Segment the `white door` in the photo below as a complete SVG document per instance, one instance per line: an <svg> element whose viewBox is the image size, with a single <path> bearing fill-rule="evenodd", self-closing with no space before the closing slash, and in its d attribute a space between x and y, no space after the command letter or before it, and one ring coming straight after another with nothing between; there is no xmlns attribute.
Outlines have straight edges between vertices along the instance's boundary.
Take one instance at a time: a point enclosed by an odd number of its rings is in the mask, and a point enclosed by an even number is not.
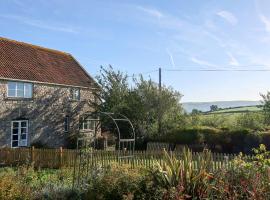
<svg viewBox="0 0 270 200"><path fill-rule="evenodd" d="M18 120L16 121L12 121L11 128L11 146L14 147L20 147L27 146L28 142L28 120Z"/></svg>

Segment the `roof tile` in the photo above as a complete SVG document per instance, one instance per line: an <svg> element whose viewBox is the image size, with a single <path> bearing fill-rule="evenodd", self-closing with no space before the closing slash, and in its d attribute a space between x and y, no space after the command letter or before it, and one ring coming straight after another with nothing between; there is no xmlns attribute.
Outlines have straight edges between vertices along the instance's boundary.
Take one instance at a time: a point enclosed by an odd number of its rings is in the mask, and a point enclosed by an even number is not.
<svg viewBox="0 0 270 200"><path fill-rule="evenodd" d="M33 45L4 38L0 37L0 78L13 79L25 80L42 82L56 84L72 85L77 86L86 87L90 87L94 85L97 85L92 77L90 77L84 69L80 65L70 54L63 52Z"/></svg>

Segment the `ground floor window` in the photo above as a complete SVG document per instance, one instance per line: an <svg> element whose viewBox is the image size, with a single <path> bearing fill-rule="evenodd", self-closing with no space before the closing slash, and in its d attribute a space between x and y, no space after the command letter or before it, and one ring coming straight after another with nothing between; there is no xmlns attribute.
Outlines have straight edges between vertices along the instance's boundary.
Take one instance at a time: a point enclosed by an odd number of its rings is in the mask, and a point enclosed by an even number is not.
<svg viewBox="0 0 270 200"><path fill-rule="evenodd" d="M64 130L65 132L69 132L70 124L70 118L67 114L67 116L65 116L64 121Z"/></svg>
<svg viewBox="0 0 270 200"><path fill-rule="evenodd" d="M28 142L28 120L15 120L17 121L12 121L11 126L11 146L14 147L20 147L27 146Z"/></svg>
<svg viewBox="0 0 270 200"><path fill-rule="evenodd" d="M83 118L85 117L81 118L80 125L80 130L93 131L95 130L95 120L90 118Z"/></svg>

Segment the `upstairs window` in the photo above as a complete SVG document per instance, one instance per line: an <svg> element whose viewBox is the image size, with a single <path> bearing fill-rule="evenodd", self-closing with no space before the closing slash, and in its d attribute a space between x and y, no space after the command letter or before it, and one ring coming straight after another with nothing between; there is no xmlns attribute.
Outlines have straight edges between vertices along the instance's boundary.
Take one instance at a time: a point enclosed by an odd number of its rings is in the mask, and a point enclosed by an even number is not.
<svg viewBox="0 0 270 200"><path fill-rule="evenodd" d="M80 89L76 88L73 88L71 91L71 98L72 100L76 100L76 101L80 100Z"/></svg>
<svg viewBox="0 0 270 200"><path fill-rule="evenodd" d="M9 97L22 98L32 98L33 94L33 85L32 83L16 82L8 82L8 92L7 96Z"/></svg>

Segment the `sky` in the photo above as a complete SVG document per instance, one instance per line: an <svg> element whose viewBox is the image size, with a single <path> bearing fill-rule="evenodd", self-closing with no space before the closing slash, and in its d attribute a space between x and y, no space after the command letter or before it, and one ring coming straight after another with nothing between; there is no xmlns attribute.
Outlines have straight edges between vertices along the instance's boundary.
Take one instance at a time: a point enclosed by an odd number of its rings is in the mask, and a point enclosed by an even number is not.
<svg viewBox="0 0 270 200"><path fill-rule="evenodd" d="M0 0L0 36L67 52L72 53L93 77L99 74L99 67L111 65L116 69L125 72L129 75L142 73L145 77L158 81L158 68L162 67L162 83L173 88L183 94L182 102L188 102L234 100L260 100L260 93L266 93L270 88L270 71L195 71L199 70L212 69L239 70L270 69L270 0L264 0L168 0L72 0ZM192 71L176 71L178 70L194 70Z"/></svg>

